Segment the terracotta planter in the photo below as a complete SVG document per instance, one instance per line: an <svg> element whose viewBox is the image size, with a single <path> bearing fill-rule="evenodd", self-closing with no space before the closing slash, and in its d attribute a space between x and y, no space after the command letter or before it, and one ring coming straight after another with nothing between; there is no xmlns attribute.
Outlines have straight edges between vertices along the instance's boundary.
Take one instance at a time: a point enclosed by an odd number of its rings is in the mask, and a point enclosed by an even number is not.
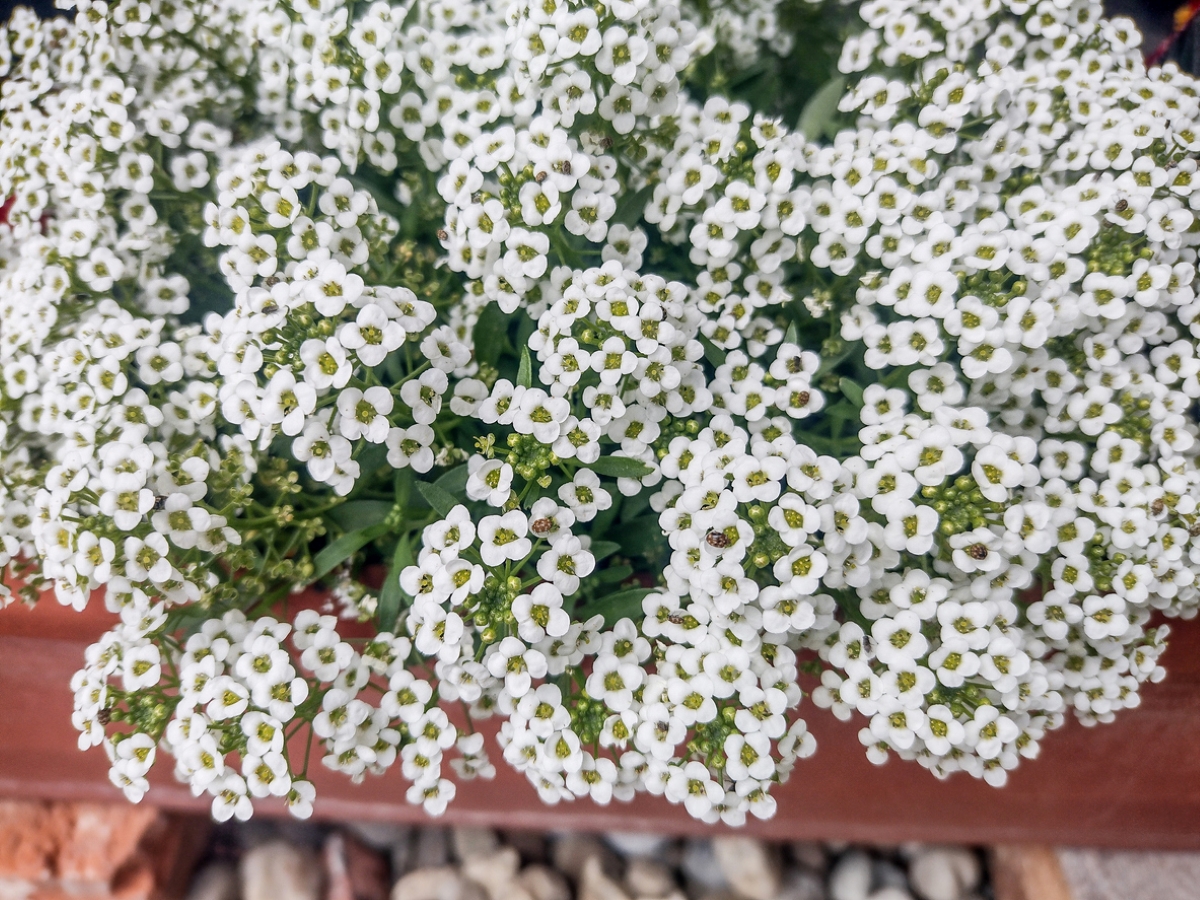
<svg viewBox="0 0 1200 900"><path fill-rule="evenodd" d="M776 791L779 810L774 820L749 824L748 831L775 838L820 838L887 843L914 840L1200 848L1200 622L1176 623L1164 664L1169 674L1164 684L1146 686L1142 707L1119 714L1115 723L1088 730L1073 722L1047 738L1040 759L1024 762L999 791L962 774L940 782L922 768L894 760L881 768L868 763L856 736L862 722L842 723L808 703L802 709L819 744L816 756L798 763L791 781ZM72 700L68 685L86 646L113 621L96 603L81 615L47 600L32 610L15 606L0 612L0 796L115 800L121 794L107 782L107 759L100 749L79 753L70 719ZM662 799L642 796L632 803L599 807L584 800L546 808L524 779L498 759L496 780L465 785L444 818L451 823L501 824L507 827L643 830L702 833L708 829ZM404 802L406 782L397 770L359 785L316 767L317 816L338 819L423 820L424 813ZM173 809L205 810L209 805L172 779L169 760L156 767L149 801ZM283 814L281 809L259 802L260 812Z"/></svg>

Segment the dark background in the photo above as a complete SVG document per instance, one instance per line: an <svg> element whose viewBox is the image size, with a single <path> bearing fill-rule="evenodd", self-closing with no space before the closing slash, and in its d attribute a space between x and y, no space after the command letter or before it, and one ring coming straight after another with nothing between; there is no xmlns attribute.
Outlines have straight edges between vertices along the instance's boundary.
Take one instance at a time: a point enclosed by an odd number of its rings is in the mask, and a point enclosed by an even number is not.
<svg viewBox="0 0 1200 900"><path fill-rule="evenodd" d="M12 2L12 0L0 0L0 21L7 21L10 17L12 10L18 6L31 7L44 17L54 15L56 11L53 4L52 0L24 0L24 2Z"/></svg>

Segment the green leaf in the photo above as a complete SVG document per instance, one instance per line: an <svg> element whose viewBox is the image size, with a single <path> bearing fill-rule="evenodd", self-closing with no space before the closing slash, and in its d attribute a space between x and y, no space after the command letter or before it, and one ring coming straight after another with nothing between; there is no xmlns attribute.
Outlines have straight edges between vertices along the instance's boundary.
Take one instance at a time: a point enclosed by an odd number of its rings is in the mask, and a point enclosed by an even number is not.
<svg viewBox="0 0 1200 900"><path fill-rule="evenodd" d="M516 338L517 342L514 346L519 347L527 347L530 337L537 328L537 320L531 316L525 315L520 315L518 319Z"/></svg>
<svg viewBox="0 0 1200 900"><path fill-rule="evenodd" d="M638 460L627 457L611 456L603 456L589 466L596 474L617 478L640 478L652 473L654 470Z"/></svg>
<svg viewBox="0 0 1200 900"><path fill-rule="evenodd" d="M760 58L732 78L729 85L730 89L736 89L770 71L770 66L768 61L760 57Z"/></svg>
<svg viewBox="0 0 1200 900"><path fill-rule="evenodd" d="M398 381L404 376L403 367L403 355L394 351L387 354L384 363L384 371L388 379L394 382Z"/></svg>
<svg viewBox="0 0 1200 900"><path fill-rule="evenodd" d="M382 522L368 527L345 534L321 550L314 558L314 579L321 578L352 556L363 547L388 531L388 526Z"/></svg>
<svg viewBox="0 0 1200 900"><path fill-rule="evenodd" d="M183 322L200 324L209 312L218 312L223 315L233 306L234 296L224 278L212 264L215 258L211 249L205 247L199 233L191 233L183 228L172 228L173 234L178 235L178 240L166 264L170 271L184 275L189 281L189 308L178 317Z"/></svg>
<svg viewBox="0 0 1200 900"><path fill-rule="evenodd" d="M719 367L725 363L726 355L725 351L719 348L706 337L702 334L698 334L697 338L703 347L705 359L715 367Z"/></svg>
<svg viewBox="0 0 1200 900"><path fill-rule="evenodd" d="M485 363L495 366L501 355L507 339L508 318L496 303L489 303L482 310L473 331L473 338L476 360L481 363Z"/></svg>
<svg viewBox="0 0 1200 900"><path fill-rule="evenodd" d="M392 564L386 576L380 593L377 614L380 629L384 631L393 631L400 612L404 594L400 586L400 573L415 562L412 550L412 534L405 534L398 542L393 555Z"/></svg>
<svg viewBox="0 0 1200 900"><path fill-rule="evenodd" d="M621 549L621 545L612 541L593 541L590 546L589 550L597 562L617 552Z"/></svg>
<svg viewBox="0 0 1200 900"><path fill-rule="evenodd" d="M620 522L630 522L649 509L649 498L647 492L641 492L631 497L623 497L620 504Z"/></svg>
<svg viewBox="0 0 1200 900"><path fill-rule="evenodd" d="M624 564L603 569L591 577L597 582L603 584L614 584L619 583L630 577L633 573L632 567L627 564Z"/></svg>
<svg viewBox="0 0 1200 900"><path fill-rule="evenodd" d="M613 498L613 502L608 509L598 512L591 524L590 531L593 538L600 538L608 534L609 529L616 520L626 499L618 494Z"/></svg>
<svg viewBox="0 0 1200 900"><path fill-rule="evenodd" d="M364 443L355 458L360 466L362 476L359 480L359 484L366 488L371 480L367 477L387 465L387 457L388 449L385 444Z"/></svg>
<svg viewBox="0 0 1200 900"><path fill-rule="evenodd" d="M465 496L465 489L469 474L469 466L464 463L448 471L438 478L433 484L455 497Z"/></svg>
<svg viewBox="0 0 1200 900"><path fill-rule="evenodd" d="M417 482L416 486L418 491L430 505L437 512L443 517L449 514L454 507L459 505L459 501L451 494L435 483Z"/></svg>
<svg viewBox="0 0 1200 900"><path fill-rule="evenodd" d="M856 352L856 348L853 343L847 342L847 345L839 352L831 356L822 356L821 361L816 374L821 375L834 369L841 363L852 356Z"/></svg>
<svg viewBox="0 0 1200 900"><path fill-rule="evenodd" d="M607 627L611 627L620 619L626 617L632 618L635 622L642 617L642 599L655 591L654 589L638 587L629 589L612 594L600 599L593 604L588 605L603 616Z"/></svg>
<svg viewBox="0 0 1200 900"><path fill-rule="evenodd" d="M529 389L532 385L532 363L527 343L522 345L516 385Z"/></svg>
<svg viewBox="0 0 1200 900"><path fill-rule="evenodd" d="M784 343L798 344L798 331L795 321L792 321L786 331L784 338Z"/></svg>
<svg viewBox="0 0 1200 900"><path fill-rule="evenodd" d="M619 202L610 224L621 224L631 227L640 219L647 203L653 196L654 184L649 184L632 194L625 194Z"/></svg>
<svg viewBox="0 0 1200 900"><path fill-rule="evenodd" d="M381 500L358 500L347 502L330 510L325 516L346 531L361 530L382 523L393 509L393 503Z"/></svg>
<svg viewBox="0 0 1200 900"><path fill-rule="evenodd" d="M845 77L837 76L824 84L809 100L802 111L797 128L809 141L816 141L824 136L828 136L838 111L837 107L845 89Z"/></svg>
<svg viewBox="0 0 1200 900"><path fill-rule="evenodd" d="M617 539L626 555L645 555L646 551L653 549L652 545L657 542L665 540L659 520L658 514L652 512L627 522L623 522L614 535Z"/></svg>
<svg viewBox="0 0 1200 900"><path fill-rule="evenodd" d="M864 406L864 389L850 378L842 377L839 381L839 386L843 395L846 397L855 408L860 409Z"/></svg>
<svg viewBox="0 0 1200 900"><path fill-rule="evenodd" d="M831 418L837 419L839 418L845 421L858 421L859 417L859 408L854 406L849 400L844 399L832 405L825 410L825 414Z"/></svg>
<svg viewBox="0 0 1200 900"><path fill-rule="evenodd" d="M393 481L394 504L399 508L408 505L413 485L415 481L415 474L411 468L406 467L394 470Z"/></svg>

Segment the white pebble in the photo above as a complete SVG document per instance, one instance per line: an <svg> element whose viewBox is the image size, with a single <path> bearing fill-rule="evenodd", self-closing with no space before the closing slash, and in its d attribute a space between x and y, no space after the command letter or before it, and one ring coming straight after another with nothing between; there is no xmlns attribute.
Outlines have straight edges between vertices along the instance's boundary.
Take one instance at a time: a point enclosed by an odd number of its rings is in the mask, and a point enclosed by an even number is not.
<svg viewBox="0 0 1200 900"><path fill-rule="evenodd" d="M781 870L778 847L753 838L743 837L718 837L713 840L713 850L719 865L730 885L737 894L748 900L774 900L780 890Z"/></svg>
<svg viewBox="0 0 1200 900"><path fill-rule="evenodd" d="M866 900L870 892L872 880L872 867L870 858L861 851L853 850L848 852L839 859L830 874L829 887L832 900Z"/></svg>
<svg viewBox="0 0 1200 900"><path fill-rule="evenodd" d="M658 857L670 841L667 837L651 833L635 832L609 832L604 837L605 842L620 855L627 858L648 857Z"/></svg>
<svg viewBox="0 0 1200 900"><path fill-rule="evenodd" d="M930 847L917 852L909 865L909 879L914 892L923 900L958 900L978 886L981 875L979 860L973 852L960 847Z"/></svg>
<svg viewBox="0 0 1200 900"><path fill-rule="evenodd" d="M244 900L319 900L322 892L322 874L315 855L282 841L273 841L254 848L242 858L240 868L241 894Z"/></svg>
<svg viewBox="0 0 1200 900"><path fill-rule="evenodd" d="M688 881L696 888L706 889L710 891L723 889L729 886L724 872L718 863L710 841L699 839L690 839L686 843L680 867Z"/></svg>

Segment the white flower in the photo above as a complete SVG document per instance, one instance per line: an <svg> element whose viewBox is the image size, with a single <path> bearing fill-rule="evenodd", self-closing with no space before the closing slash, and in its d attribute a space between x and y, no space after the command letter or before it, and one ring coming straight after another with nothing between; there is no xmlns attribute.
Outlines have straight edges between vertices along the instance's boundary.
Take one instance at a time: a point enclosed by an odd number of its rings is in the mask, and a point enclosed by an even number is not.
<svg viewBox="0 0 1200 900"><path fill-rule="evenodd" d="M595 559L591 553L584 549L579 538L569 534L561 534L551 539L551 547L539 558L537 566L538 574L556 587L565 597L573 594L579 587L582 578L586 578L595 568ZM531 530L538 535L538 525L544 518L540 517L531 520ZM536 507L531 515L537 516Z"/></svg>
<svg viewBox="0 0 1200 900"><path fill-rule="evenodd" d="M427 472L434 467L435 459L432 447L436 434L428 425L416 424L407 428L394 427L389 430L386 442L388 449L388 464L398 469L410 465L414 471L420 473Z"/></svg>
<svg viewBox="0 0 1200 900"><path fill-rule="evenodd" d="M488 670L494 678L503 679L506 690L515 698L523 697L532 688L532 679L544 677L547 671L546 657L537 650L529 648L517 638L509 636L502 639L485 660Z"/></svg>
<svg viewBox="0 0 1200 900"><path fill-rule="evenodd" d="M529 523L525 514L517 509L500 516L488 516L482 519L478 528L478 535L480 543L480 554L486 566L497 566L508 560L514 561L521 560L529 554L533 543L526 537Z"/></svg>
<svg viewBox="0 0 1200 900"><path fill-rule="evenodd" d="M440 778L426 784L416 783L407 790L406 799L413 804L421 804L428 815L433 816L439 816L444 813L448 805L454 798L457 789L454 782L444 778Z"/></svg>
<svg viewBox="0 0 1200 900"><path fill-rule="evenodd" d="M702 818L717 804L724 800L724 791L714 780L704 764L694 760L679 766L672 766L666 784L665 796L673 803L683 802L689 814L696 818Z"/></svg>
<svg viewBox="0 0 1200 900"><path fill-rule="evenodd" d="M148 643L128 649L123 660L123 680L126 691L135 692L151 686L157 685L161 677L161 657L158 648L152 644Z"/></svg>
<svg viewBox="0 0 1200 900"><path fill-rule="evenodd" d="M224 822L235 816L240 822L249 819L254 812L245 780L235 772L228 772L210 786L209 791L213 796L212 815L215 821Z"/></svg>
<svg viewBox="0 0 1200 900"><path fill-rule="evenodd" d="M607 509L612 505L611 495L601 487L599 478L592 470L581 468L575 474L571 482L560 487L558 493L559 499L572 510L578 521L587 522L594 518L597 512Z"/></svg>
<svg viewBox="0 0 1200 900"><path fill-rule="evenodd" d="M315 787L308 781L292 781L290 789L285 799L286 806L291 815L302 820L311 817L315 795Z"/></svg>
<svg viewBox="0 0 1200 900"><path fill-rule="evenodd" d="M624 660L614 655L602 655L597 657L587 681L587 689L589 696L601 701L614 712L621 713L629 709L633 702L633 692L643 684L646 673L636 661Z"/></svg>
<svg viewBox="0 0 1200 900"><path fill-rule="evenodd" d="M243 759L242 769L250 795L257 797L274 796L278 797L285 796L290 793L292 784L287 762L282 753L275 751L261 756L247 754Z"/></svg>
<svg viewBox="0 0 1200 900"><path fill-rule="evenodd" d="M351 441L362 438L372 443L385 443L389 432L388 417L394 406L394 400L387 388L376 386L362 391L355 388L344 389L338 396L338 417L336 426L341 435Z"/></svg>
<svg viewBox="0 0 1200 900"><path fill-rule="evenodd" d="M401 399L409 406L414 419L419 424L431 424L436 420L442 401L442 396L447 392L448 382L446 374L440 369L435 368L421 374L418 379L405 382L401 388Z"/></svg>
<svg viewBox="0 0 1200 900"><path fill-rule="evenodd" d="M487 460L480 456L473 456L468 460L469 474L466 488L467 496L473 500L482 500L494 507L501 507L508 501L514 474L512 467L507 463L497 459Z"/></svg>
<svg viewBox="0 0 1200 900"><path fill-rule="evenodd" d="M511 608L518 625L518 633L521 639L534 645L548 635L552 637L560 637L568 632L570 625L570 616L562 609L563 595L553 584L538 584L529 594L522 594L513 600Z"/></svg>
<svg viewBox="0 0 1200 900"><path fill-rule="evenodd" d="M338 336L341 346L352 351L365 366L376 366L382 363L388 354L401 346L407 337L405 330L396 322L389 319L385 311L378 304L370 303L360 309L355 320L347 323L339 329Z"/></svg>

